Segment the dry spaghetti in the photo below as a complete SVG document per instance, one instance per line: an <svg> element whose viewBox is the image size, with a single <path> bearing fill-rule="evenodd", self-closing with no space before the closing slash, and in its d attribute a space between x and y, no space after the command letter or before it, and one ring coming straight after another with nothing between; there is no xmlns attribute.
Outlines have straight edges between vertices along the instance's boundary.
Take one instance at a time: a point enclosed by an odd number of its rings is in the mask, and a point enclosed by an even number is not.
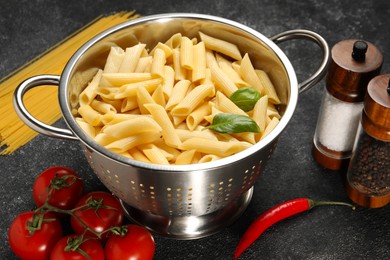
<svg viewBox="0 0 390 260"><path fill-rule="evenodd" d="M55 74L60 75L67 62L75 51L91 38L101 32L113 26L139 16L134 11L117 13L109 16L100 16L48 50L24 65L4 78L0 80L0 155L10 154L28 142L38 134L22 122L17 115L14 110L12 102L12 96L16 86L29 77L39 74ZM57 88L49 87L39 87L31 90L24 97L26 107L36 118L48 124L52 124L59 119L61 115L57 99Z"/></svg>

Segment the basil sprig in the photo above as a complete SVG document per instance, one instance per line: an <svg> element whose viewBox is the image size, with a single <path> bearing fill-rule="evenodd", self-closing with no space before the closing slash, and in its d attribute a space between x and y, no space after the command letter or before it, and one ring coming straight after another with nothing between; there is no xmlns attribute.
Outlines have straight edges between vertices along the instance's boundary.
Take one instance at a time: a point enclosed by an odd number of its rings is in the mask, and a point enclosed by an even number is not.
<svg viewBox="0 0 390 260"><path fill-rule="evenodd" d="M240 108L244 111L247 112L253 110L254 107L256 103L260 98L261 96L259 92L253 88L249 87L243 87L245 88L241 88L236 91L230 96L230 100L234 103Z"/></svg>
<svg viewBox="0 0 390 260"><path fill-rule="evenodd" d="M260 132L260 128L254 120L248 116L235 114L221 113L215 115L213 119L212 124L206 127L207 128L215 131L221 133L227 133L229 134L233 133L252 132L256 132L256 133Z"/></svg>

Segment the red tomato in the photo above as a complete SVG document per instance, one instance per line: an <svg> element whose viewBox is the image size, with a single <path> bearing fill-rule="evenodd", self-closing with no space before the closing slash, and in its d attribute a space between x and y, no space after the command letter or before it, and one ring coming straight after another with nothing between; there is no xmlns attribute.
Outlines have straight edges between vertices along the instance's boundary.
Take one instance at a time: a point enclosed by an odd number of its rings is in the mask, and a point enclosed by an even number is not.
<svg viewBox="0 0 390 260"><path fill-rule="evenodd" d="M82 197L84 189L84 185L78 174L74 170L60 166L49 168L42 172L36 179L33 186L33 197L35 202L38 207L42 206L45 202L47 198L50 188L53 189L52 193L50 195L49 204L56 207L67 210L72 209L79 199Z"/></svg>
<svg viewBox="0 0 390 260"><path fill-rule="evenodd" d="M64 250L68 245L74 243L75 239L78 235L71 235L62 238L57 242L50 255L50 259L57 260L83 260L88 259L83 253L89 256L89 259L94 260L104 260L104 251L102 246L100 242L96 239L89 239L84 241L76 247L71 247L75 250Z"/></svg>
<svg viewBox="0 0 390 260"><path fill-rule="evenodd" d="M34 212L30 211L18 215L11 224L8 235L9 244L13 252L19 257L25 260L41 260L48 259L51 251L57 241L63 236L61 223L57 216L50 212L43 215L43 222L39 230L37 230L32 234L27 229L28 223L33 220ZM42 216L42 214L37 214L37 216Z"/></svg>
<svg viewBox="0 0 390 260"><path fill-rule="evenodd" d="M105 247L105 254L107 260L115 260L119 259L124 260L145 260L152 259L154 255L155 249L155 244L154 239L150 232L145 228L137 225L131 224L127 224L127 232L123 235L118 235L114 234L108 238Z"/></svg>
<svg viewBox="0 0 390 260"><path fill-rule="evenodd" d="M123 221L124 215L123 210L120 203L118 199L111 194L106 192L99 191L95 192L91 192L83 196L75 206L77 208L87 204L91 206L87 208L80 208L73 213L90 228L96 232L100 233L112 227L121 225ZM84 226L73 216L71 216L71 224L73 231L77 234L82 234L84 231ZM110 232L106 232L101 238L106 239ZM92 235L91 231L86 233L89 235Z"/></svg>

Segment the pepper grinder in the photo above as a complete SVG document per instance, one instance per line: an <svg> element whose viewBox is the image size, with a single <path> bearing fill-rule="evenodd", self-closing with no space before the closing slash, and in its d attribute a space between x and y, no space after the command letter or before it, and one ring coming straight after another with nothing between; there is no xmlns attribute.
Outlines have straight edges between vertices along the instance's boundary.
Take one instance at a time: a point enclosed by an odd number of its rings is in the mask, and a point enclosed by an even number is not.
<svg viewBox="0 0 390 260"><path fill-rule="evenodd" d="M335 44L331 51L331 59L326 80L326 89L322 101L313 142L312 152L313 156L317 163L331 170L346 170L352 153L353 145L359 123L359 119L363 106L363 102L368 82L374 77L380 73L383 61L383 55L376 46L369 42L360 40L348 39L339 42Z"/></svg>
<svg viewBox="0 0 390 260"><path fill-rule="evenodd" d="M390 74L377 76L368 83L367 93L364 102L364 106L353 150L353 154L348 168L346 189L347 193L351 200L360 205L365 207L376 208L384 206L390 202Z"/></svg>

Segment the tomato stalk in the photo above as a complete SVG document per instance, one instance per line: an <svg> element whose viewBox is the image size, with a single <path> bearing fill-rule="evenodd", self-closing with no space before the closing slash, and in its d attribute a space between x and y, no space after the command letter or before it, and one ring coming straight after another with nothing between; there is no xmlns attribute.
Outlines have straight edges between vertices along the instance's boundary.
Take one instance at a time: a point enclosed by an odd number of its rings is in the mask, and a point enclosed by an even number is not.
<svg viewBox="0 0 390 260"><path fill-rule="evenodd" d="M234 259L237 259L255 240L271 226L276 223L291 216L295 215L302 212L307 211L317 206L324 205L340 205L352 207L353 210L356 207L348 203L343 202L323 201L314 201L310 199L306 198L298 198L291 200L287 201L273 207L266 211L257 218L252 223L248 228L242 237L234 253Z"/></svg>

